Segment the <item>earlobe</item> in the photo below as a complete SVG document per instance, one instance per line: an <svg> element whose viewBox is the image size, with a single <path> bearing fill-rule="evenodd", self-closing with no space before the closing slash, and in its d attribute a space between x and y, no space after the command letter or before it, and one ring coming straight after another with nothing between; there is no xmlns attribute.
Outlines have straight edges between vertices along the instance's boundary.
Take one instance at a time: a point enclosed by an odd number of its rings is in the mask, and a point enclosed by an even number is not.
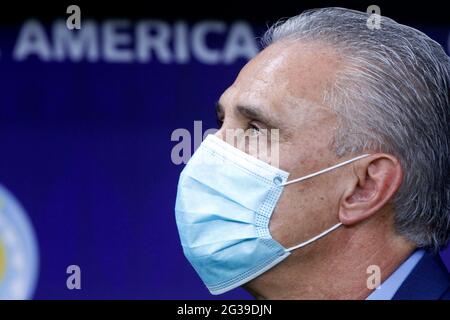
<svg viewBox="0 0 450 320"><path fill-rule="evenodd" d="M341 198L339 206L339 218L342 223L346 225L353 225L370 217L375 214L387 204L394 196L401 184L403 177L403 171L397 159L391 155L383 154L374 154L367 158L363 159L359 162L354 164L353 179L349 179L347 188Z"/></svg>

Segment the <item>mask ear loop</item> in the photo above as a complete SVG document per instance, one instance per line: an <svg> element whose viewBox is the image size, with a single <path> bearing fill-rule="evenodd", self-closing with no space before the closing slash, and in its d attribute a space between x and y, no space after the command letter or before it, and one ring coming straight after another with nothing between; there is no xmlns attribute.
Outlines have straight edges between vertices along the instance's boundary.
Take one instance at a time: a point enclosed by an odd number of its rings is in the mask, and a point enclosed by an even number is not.
<svg viewBox="0 0 450 320"><path fill-rule="evenodd" d="M307 245L321 238L329 233L333 231L342 225L341 221L340 223L339 223L328 229L316 236L307 241L291 247L285 250L289 251L292 251L296 249L298 249Z"/></svg>
<svg viewBox="0 0 450 320"><path fill-rule="evenodd" d="M292 184L298 182L303 181L316 176L333 170L342 166L346 165L355 161L366 157L370 155L371 154L364 154L362 155L361 155L343 162L339 163L335 165L324 169L299 178L284 182L285 183L280 184L280 186L284 186Z"/></svg>
<svg viewBox="0 0 450 320"><path fill-rule="evenodd" d="M280 184L280 186L284 186L292 184L298 182L306 180L313 177L333 170L342 166L346 165L355 161L366 157L371 154L364 154L348 160L337 164L328 168L324 169L302 177L288 181L284 183ZM335 230L343 224L340 221L339 223L326 230L305 242L299 244L286 249L289 252L300 248L305 246L323 237L329 233Z"/></svg>

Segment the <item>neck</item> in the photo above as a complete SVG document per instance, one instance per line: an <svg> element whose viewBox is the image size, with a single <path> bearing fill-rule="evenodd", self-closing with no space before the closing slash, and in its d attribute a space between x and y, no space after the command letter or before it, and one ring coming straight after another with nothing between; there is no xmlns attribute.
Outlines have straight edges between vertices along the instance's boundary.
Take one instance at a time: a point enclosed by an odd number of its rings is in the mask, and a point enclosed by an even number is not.
<svg viewBox="0 0 450 320"><path fill-rule="evenodd" d="M414 245L402 237L395 234L394 230L387 230L393 226L384 220L378 223L374 221L354 227L341 227L326 237L306 247L293 252L290 257L274 268L249 283L245 288L258 299L364 299L373 291L367 287L368 279L373 273L368 272L368 266L377 265L381 269L380 283L396 270L400 264L410 256L414 249ZM380 232L380 228L386 228ZM377 228L372 227L376 224Z"/></svg>

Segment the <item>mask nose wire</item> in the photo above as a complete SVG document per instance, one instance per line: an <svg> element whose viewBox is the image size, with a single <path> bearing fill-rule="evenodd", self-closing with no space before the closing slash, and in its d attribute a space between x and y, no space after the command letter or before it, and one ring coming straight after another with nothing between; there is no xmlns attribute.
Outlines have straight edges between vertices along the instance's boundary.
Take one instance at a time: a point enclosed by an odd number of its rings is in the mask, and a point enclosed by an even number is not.
<svg viewBox="0 0 450 320"><path fill-rule="evenodd" d="M279 186L284 186L292 184L298 182L303 181L308 179L319 175L333 170L340 167L351 163L358 160L366 157L370 155L371 154L364 154L345 161L332 166L316 172L307 175L302 177L281 183Z"/></svg>

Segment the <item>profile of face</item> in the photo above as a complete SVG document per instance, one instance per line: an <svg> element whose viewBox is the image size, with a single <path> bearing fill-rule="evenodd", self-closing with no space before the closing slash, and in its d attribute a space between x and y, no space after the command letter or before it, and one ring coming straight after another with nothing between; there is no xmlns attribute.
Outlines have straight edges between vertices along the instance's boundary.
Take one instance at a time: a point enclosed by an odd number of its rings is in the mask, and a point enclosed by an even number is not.
<svg viewBox="0 0 450 320"><path fill-rule="evenodd" d="M229 129L250 129L257 135L275 129L279 129L279 167L289 173L289 180L307 175L359 155L355 154L339 158L333 146L333 141L340 119L323 101L324 92L346 63L329 47L319 43L306 43L283 40L270 45L247 64L241 71L235 81L221 96L218 105L218 116L222 124L216 135L223 138ZM249 291L262 292L273 283L273 278L285 278L285 269L300 265L315 271L322 269L323 274L330 274L329 268L339 268L339 264L326 263L326 259L353 259L345 256L346 246L364 246L367 241L383 238L394 241L391 201L402 181L402 169L396 158L391 155L369 150L370 156L311 179L285 187L271 218L269 227L272 237L286 248L299 244L315 236L339 222L343 223L344 227L292 254L289 258L245 285ZM271 163L271 158L261 160Z"/></svg>

